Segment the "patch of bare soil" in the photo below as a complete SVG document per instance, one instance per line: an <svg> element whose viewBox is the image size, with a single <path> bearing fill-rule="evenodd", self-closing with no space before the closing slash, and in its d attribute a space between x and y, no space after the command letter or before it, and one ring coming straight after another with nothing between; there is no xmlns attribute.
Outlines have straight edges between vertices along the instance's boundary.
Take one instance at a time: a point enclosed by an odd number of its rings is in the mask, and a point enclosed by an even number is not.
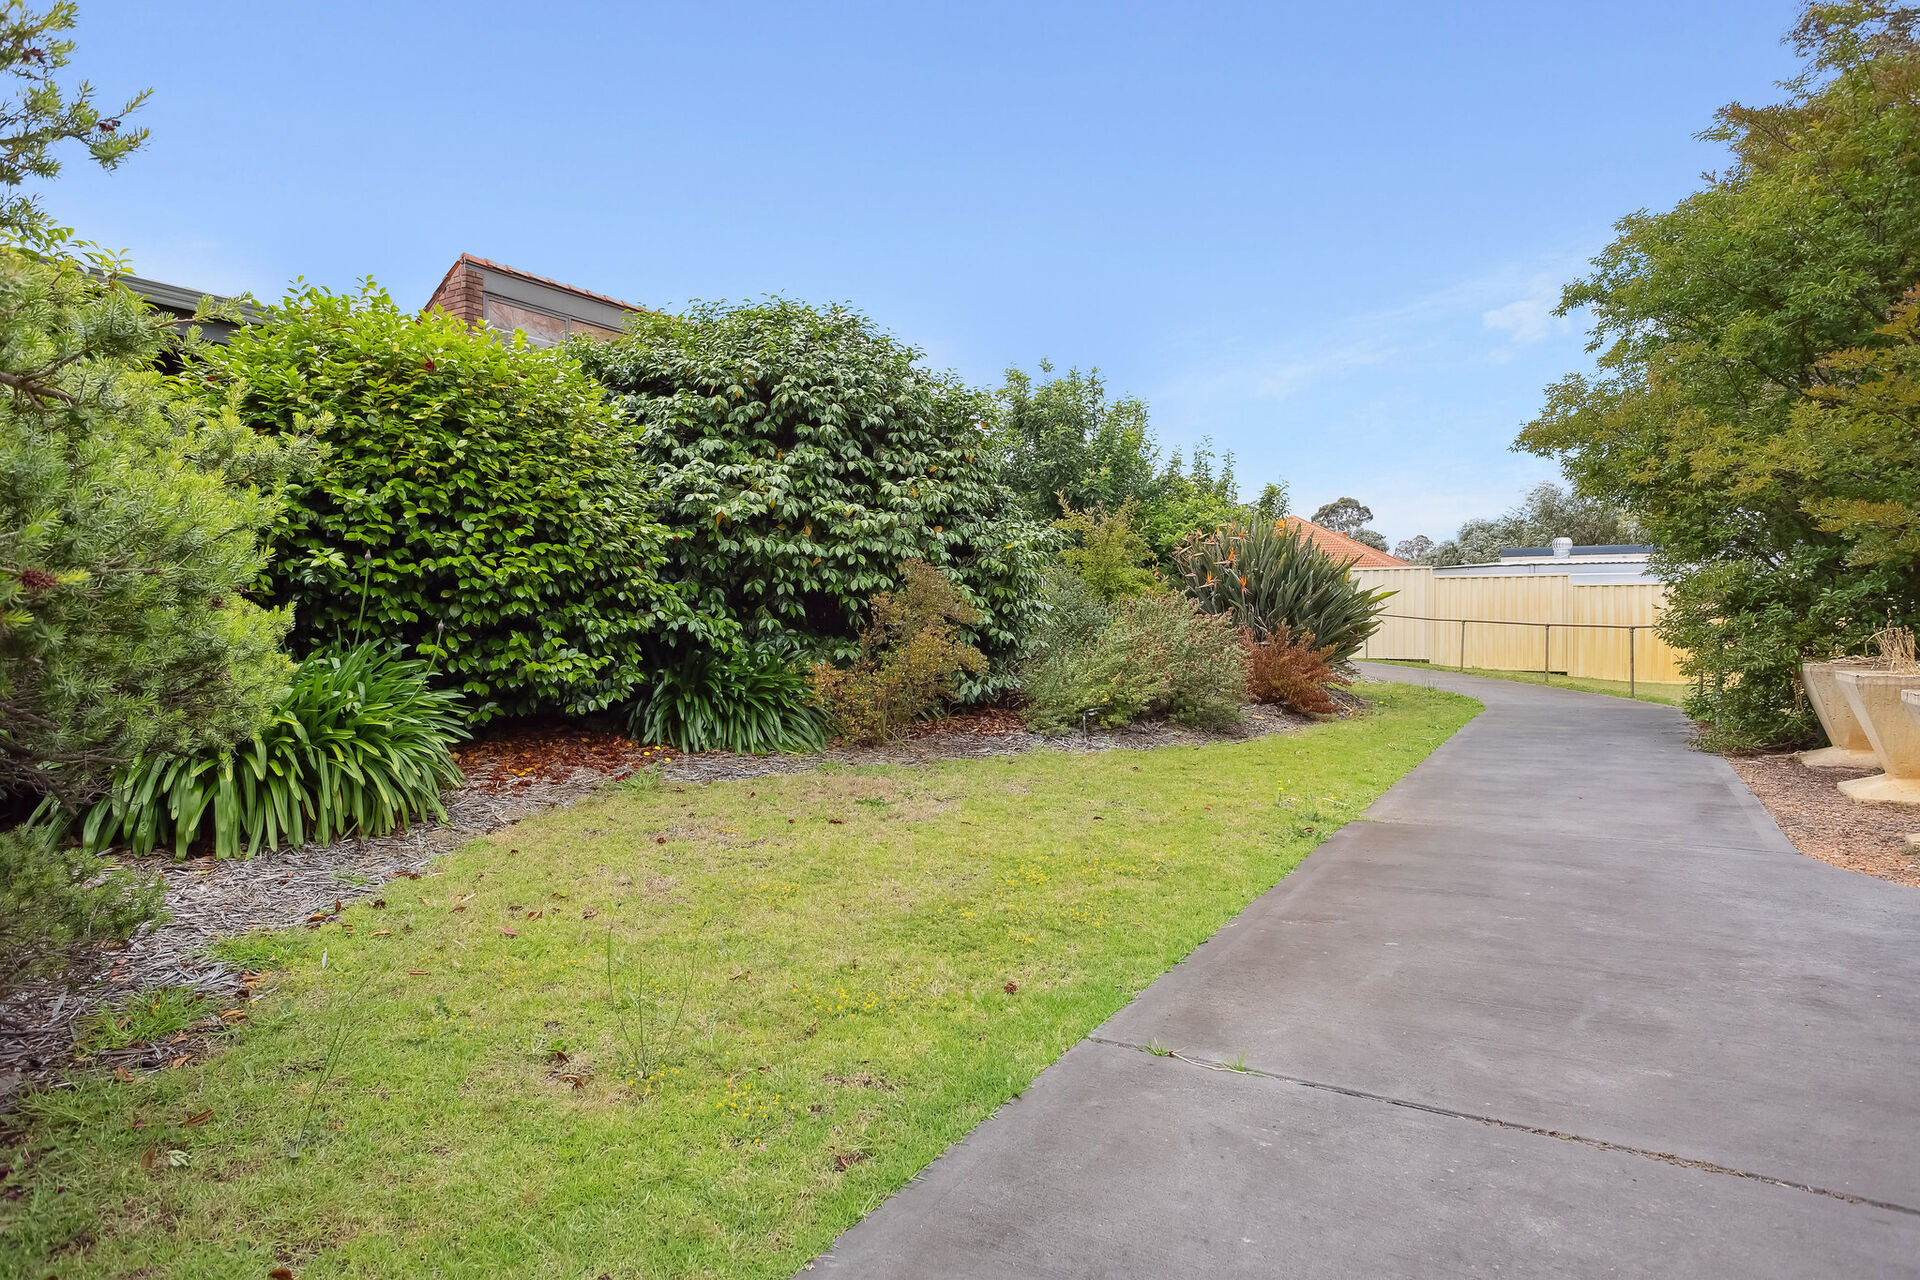
<svg viewBox="0 0 1920 1280"><path fill-rule="evenodd" d="M672 781L695 783L802 772L830 762L842 765L912 764L1023 753L1042 747L1071 751L1139 749L1243 740L1301 728L1311 720L1277 708L1253 706L1243 727L1224 733L1204 733L1161 722L1053 736L1028 733L1012 710L988 708L917 724L904 741L879 747L838 748L811 755L755 756L718 752L688 754L635 742L614 731L564 722L512 726L462 746L457 757L468 778L443 796L449 820L366 840L351 839L267 853L251 860L198 858L176 863L164 855L121 860L163 879L168 920L118 950L100 950L76 958L64 975L0 992L0 1111L25 1084L57 1075L74 1064L75 1023L85 1014L153 986L189 986L207 993L215 1006L248 996L244 975L206 952L212 941L254 929L279 929L325 922L348 903L400 878L428 875L434 858L472 839L653 768Z"/></svg>
<svg viewBox="0 0 1920 1280"><path fill-rule="evenodd" d="M1920 851L1909 847L1904 838L1907 832L1920 832L1920 809L1896 805L1862 804L1843 795L1835 786L1840 780L1869 775L1873 770L1809 769L1792 754L1728 759L1731 765L1797 848L1806 855L1846 869L1920 888Z"/></svg>

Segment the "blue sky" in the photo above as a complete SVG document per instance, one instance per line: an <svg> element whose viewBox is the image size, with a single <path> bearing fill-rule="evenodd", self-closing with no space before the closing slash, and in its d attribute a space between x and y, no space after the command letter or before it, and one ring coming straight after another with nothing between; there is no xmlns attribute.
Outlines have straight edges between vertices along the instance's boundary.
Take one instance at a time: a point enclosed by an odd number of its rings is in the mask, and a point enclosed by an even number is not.
<svg viewBox="0 0 1920 1280"><path fill-rule="evenodd" d="M649 306L777 293L817 302L848 300L970 381L993 385L1008 364L1099 365L1114 389L1143 395L1168 449L1206 436L1235 453L1244 490L1284 476L1300 511L1346 493L1370 504L1387 536L1446 535L1465 517L1498 513L1554 468L1507 447L1553 377L1586 366L1581 327L1549 316L1557 292L1632 209L1671 205L1722 159L1693 136L1726 100L1769 100L1795 61L1778 39L1795 16L1792 0L1435 4L805 4L207 3L83 0L75 69L110 96L151 85L151 147L108 176L70 165L47 198L51 209L149 275L210 290L277 294L295 276L343 289L368 274L416 306L463 250Z"/></svg>

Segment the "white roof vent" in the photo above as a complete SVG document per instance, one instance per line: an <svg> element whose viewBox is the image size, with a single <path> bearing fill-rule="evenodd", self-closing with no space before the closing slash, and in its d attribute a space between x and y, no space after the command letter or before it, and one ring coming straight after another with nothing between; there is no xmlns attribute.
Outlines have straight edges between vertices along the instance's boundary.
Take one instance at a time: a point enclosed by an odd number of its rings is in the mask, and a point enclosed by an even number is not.
<svg viewBox="0 0 1920 1280"><path fill-rule="evenodd" d="M1552 552L1555 559L1567 559L1571 556L1573 544L1570 537L1557 537L1552 540Z"/></svg>

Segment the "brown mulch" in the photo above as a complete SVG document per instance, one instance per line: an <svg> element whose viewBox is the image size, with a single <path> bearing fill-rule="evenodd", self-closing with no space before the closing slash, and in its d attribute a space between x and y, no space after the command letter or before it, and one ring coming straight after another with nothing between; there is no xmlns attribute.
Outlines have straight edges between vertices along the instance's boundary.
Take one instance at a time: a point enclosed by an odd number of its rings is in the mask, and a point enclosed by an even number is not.
<svg viewBox="0 0 1920 1280"><path fill-rule="evenodd" d="M216 1007L250 996L245 976L206 952L216 939L258 929L281 929L324 922L354 899L373 895L393 880L434 874L430 865L441 853L540 811L562 806L651 767L671 781L696 783L803 772L829 762L842 765L914 764L1025 753L1043 747L1076 752L1131 750L1243 740L1304 728L1311 720L1274 707L1252 706L1245 726L1226 733L1203 733L1159 721L1061 736L1027 732L1016 712L1002 708L973 710L917 724L902 742L873 747L834 748L818 754L755 756L716 752L690 754L634 742L611 728L567 722L523 724L488 732L456 753L467 780L442 796L449 820L368 839L274 851L250 860L205 857L176 862L163 855L121 861L162 878L169 920L118 950L99 950L75 959L61 978L19 985L0 994L0 1113L25 1086L56 1079L75 1065L76 1023L87 1013L157 986L189 986L206 993ZM95 1062L123 1069L177 1065L202 1051L198 1037L191 1045L139 1047Z"/></svg>
<svg viewBox="0 0 1920 1280"><path fill-rule="evenodd" d="M622 780L650 766L672 760L681 754L670 747L643 745L610 728L548 723L515 725L461 745L453 754L472 785L491 793L523 790L543 783L562 784L584 769L610 780Z"/></svg>
<svg viewBox="0 0 1920 1280"><path fill-rule="evenodd" d="M1838 781L1872 774L1873 770L1809 769L1792 754L1728 759L1730 764L1799 850L1806 855L1846 869L1920 888L1920 849L1909 848L1904 838L1907 832L1920 832L1920 808L1855 802L1837 790Z"/></svg>

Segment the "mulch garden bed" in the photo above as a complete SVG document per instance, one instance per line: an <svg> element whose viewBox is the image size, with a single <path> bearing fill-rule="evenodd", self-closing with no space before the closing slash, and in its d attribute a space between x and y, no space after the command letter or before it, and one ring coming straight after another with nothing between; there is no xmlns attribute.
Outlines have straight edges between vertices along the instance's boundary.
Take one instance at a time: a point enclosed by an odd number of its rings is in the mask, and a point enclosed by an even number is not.
<svg viewBox="0 0 1920 1280"><path fill-rule="evenodd" d="M61 978L17 986L0 999L0 1112L25 1085L52 1081L75 1065L76 1023L91 1011L120 1003L139 990L182 985L207 993L210 1014L250 995L250 977L206 953L221 936L325 922L348 901L373 894L395 879L421 877L439 854L540 811L566 804L651 768L671 781L696 783L807 771L828 762L844 765L905 764L1016 754L1044 747L1076 752L1220 743L1298 729L1311 721L1277 708L1255 706L1243 728L1223 734L1200 733L1163 722L1052 736L1028 732L1016 712L1001 707L973 710L917 724L904 741L877 747L838 748L811 755L756 756L717 752L691 754L635 742L611 727L568 721L522 723L487 731L455 752L467 780L443 796L449 819L380 837L276 851L249 860L202 857L176 862L163 854L124 862L162 877L169 920L123 947L79 957ZM182 1066L204 1052L205 1038L184 1033L169 1042L103 1054L84 1065L125 1069Z"/></svg>
<svg viewBox="0 0 1920 1280"><path fill-rule="evenodd" d="M1809 769L1792 754L1729 758L1730 764L1799 850L1806 855L1846 869L1920 888L1920 850L1907 845L1905 834L1920 831L1920 807L1858 803L1839 792L1836 785L1840 780L1869 775L1874 770Z"/></svg>

